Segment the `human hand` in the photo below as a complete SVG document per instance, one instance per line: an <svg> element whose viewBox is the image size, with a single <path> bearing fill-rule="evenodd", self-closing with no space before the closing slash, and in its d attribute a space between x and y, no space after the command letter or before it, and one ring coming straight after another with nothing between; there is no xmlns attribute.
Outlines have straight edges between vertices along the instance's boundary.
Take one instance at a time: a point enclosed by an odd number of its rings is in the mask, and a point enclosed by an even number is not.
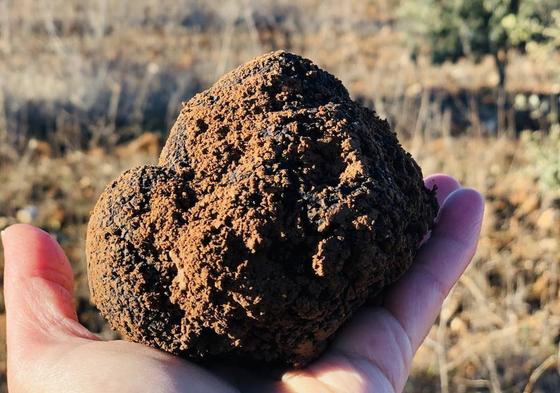
<svg viewBox="0 0 560 393"><path fill-rule="evenodd" d="M444 175L435 175L425 179L428 186L438 185L437 197L441 207L438 221L429 239L422 247L409 271L385 292L381 305L365 305L343 328L324 355L306 368L285 372L279 381L267 379L250 370L230 365L205 368L140 344L123 341L102 341L78 322L73 302L73 274L69 263L60 247L47 233L28 225L16 224L2 232L5 258L4 289L7 323L8 383L11 392L218 392L381 392L400 392L404 388L413 356L439 313L444 298L467 266L475 251L483 213L483 199L476 191L462 188L454 179Z"/></svg>

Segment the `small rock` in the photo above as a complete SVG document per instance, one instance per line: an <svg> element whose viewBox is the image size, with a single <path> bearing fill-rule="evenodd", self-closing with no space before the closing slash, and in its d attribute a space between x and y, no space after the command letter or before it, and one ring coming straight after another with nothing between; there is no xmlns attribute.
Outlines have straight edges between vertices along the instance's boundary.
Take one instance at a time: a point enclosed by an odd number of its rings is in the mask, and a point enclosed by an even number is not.
<svg viewBox="0 0 560 393"><path fill-rule="evenodd" d="M30 205L18 210L16 214L16 220L21 223L31 224L37 217L39 212L38 208L36 206Z"/></svg>
<svg viewBox="0 0 560 393"><path fill-rule="evenodd" d="M528 195L526 199L519 205L515 213L519 216L526 215L532 212L538 208L539 206L539 198L537 194L530 194L532 195Z"/></svg>
<svg viewBox="0 0 560 393"><path fill-rule="evenodd" d="M560 229L560 213L557 209L551 208L546 209L540 214L536 224L539 229L543 231L552 231L554 230L559 231Z"/></svg>

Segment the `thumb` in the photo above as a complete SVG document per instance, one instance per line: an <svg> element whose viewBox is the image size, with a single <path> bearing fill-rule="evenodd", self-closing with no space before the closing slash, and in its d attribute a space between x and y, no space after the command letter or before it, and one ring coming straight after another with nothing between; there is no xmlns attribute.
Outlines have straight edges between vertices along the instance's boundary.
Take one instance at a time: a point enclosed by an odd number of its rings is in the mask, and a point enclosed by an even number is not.
<svg viewBox="0 0 560 393"><path fill-rule="evenodd" d="M61 248L49 234L30 225L16 224L2 231L2 241L4 249L4 292L6 312L6 333L8 352L12 358L29 351L35 351L42 345L70 337L96 338L78 322L73 303L73 274L69 263Z"/></svg>

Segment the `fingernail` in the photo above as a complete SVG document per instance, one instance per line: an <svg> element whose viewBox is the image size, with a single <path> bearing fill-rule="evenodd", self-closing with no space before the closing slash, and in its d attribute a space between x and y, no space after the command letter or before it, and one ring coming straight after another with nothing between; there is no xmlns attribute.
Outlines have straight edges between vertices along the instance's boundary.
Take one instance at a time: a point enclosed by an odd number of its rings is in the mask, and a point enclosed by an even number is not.
<svg viewBox="0 0 560 393"><path fill-rule="evenodd" d="M11 226L7 226L9 227L6 227L0 231L0 236L1 242L5 249L5 243L7 238L8 238L7 234Z"/></svg>
<svg viewBox="0 0 560 393"><path fill-rule="evenodd" d="M5 251L6 247L5 240L5 235L6 231L5 230L1 230L3 231L0 231L0 236L2 247Z"/></svg>

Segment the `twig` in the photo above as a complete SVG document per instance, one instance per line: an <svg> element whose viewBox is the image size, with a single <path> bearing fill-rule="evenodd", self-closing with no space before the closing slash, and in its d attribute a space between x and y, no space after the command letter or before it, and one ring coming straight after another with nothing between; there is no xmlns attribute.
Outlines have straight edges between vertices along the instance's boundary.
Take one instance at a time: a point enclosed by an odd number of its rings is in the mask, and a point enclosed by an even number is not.
<svg viewBox="0 0 560 393"><path fill-rule="evenodd" d="M216 71L216 77L221 76L226 70L228 66L229 58L231 52L232 40L233 38L235 21L239 14L239 10L235 7L234 7L230 1L228 4L228 8L234 8L233 12L228 14L225 19L226 24L225 29L222 35L223 39L219 57L217 62Z"/></svg>
<svg viewBox="0 0 560 393"><path fill-rule="evenodd" d="M523 391L523 393L532 393L535 384L545 371L552 367L557 365L558 359L558 354L553 354L544 360L538 367L534 369L529 378L528 382Z"/></svg>
<svg viewBox="0 0 560 393"><path fill-rule="evenodd" d="M10 35L11 31L10 24L10 14L8 4L8 0L0 0L0 17L2 17L0 21L1 25L1 29L0 33L2 40L5 44L0 47L8 55L11 51L11 40Z"/></svg>
<svg viewBox="0 0 560 393"><path fill-rule="evenodd" d="M5 101L2 81L0 78L0 145L7 146L9 142L9 137L7 129L8 125L6 113L5 108Z"/></svg>
<svg viewBox="0 0 560 393"><path fill-rule="evenodd" d="M490 377L490 385L492 393L502 393L502 392L497 371L495 361L493 357L489 352L486 357L486 362Z"/></svg>
<svg viewBox="0 0 560 393"><path fill-rule="evenodd" d="M244 12L244 18L248 27L249 33L251 37L253 44L253 49L256 54L260 54L262 50L262 45L260 39L259 34L253 15L253 5L251 0L245 0L243 8Z"/></svg>
<svg viewBox="0 0 560 393"><path fill-rule="evenodd" d="M447 363L445 343L445 338L447 319L443 317L442 312L440 312L440 317L439 324L437 330L437 340L439 344L436 350L437 354L439 371L440 379L440 385L441 393L449 393L449 380Z"/></svg>

